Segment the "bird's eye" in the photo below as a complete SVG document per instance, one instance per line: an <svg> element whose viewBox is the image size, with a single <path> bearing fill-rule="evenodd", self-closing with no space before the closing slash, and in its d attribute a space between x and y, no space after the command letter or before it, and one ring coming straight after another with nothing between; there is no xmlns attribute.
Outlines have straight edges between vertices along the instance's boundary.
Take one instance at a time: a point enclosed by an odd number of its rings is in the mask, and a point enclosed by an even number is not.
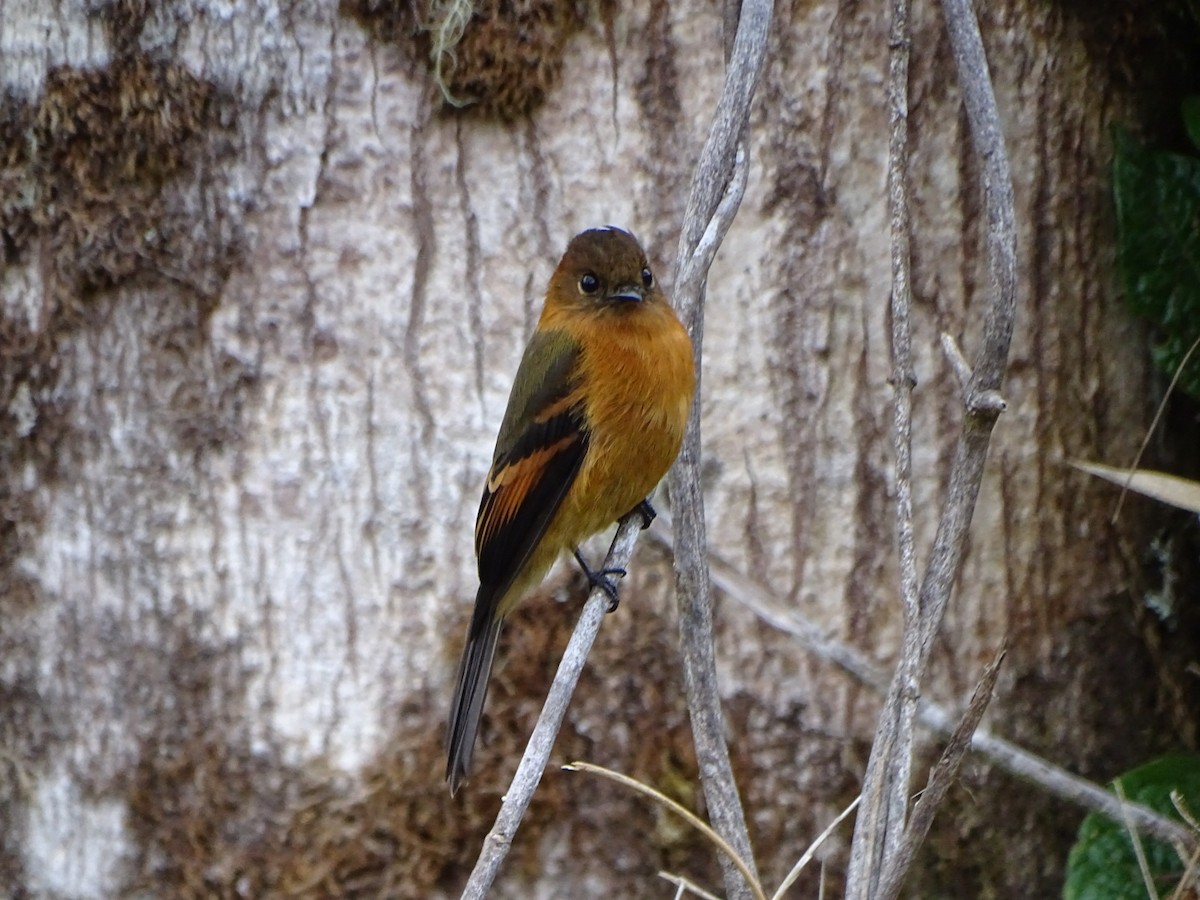
<svg viewBox="0 0 1200 900"><path fill-rule="evenodd" d="M646 290L652 289L654 285L654 278L650 269L647 267L642 269L641 276L643 285Z"/></svg>
<svg viewBox="0 0 1200 900"><path fill-rule="evenodd" d="M600 287L600 280L593 272L585 272L581 277L579 283L579 287L582 293L590 295L596 293Z"/></svg>

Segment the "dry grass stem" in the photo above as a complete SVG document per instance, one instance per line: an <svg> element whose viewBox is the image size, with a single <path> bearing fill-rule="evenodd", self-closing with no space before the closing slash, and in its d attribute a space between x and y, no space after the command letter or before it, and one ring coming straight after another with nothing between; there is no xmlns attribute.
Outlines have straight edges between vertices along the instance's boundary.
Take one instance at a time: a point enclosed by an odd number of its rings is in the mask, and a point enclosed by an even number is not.
<svg viewBox="0 0 1200 900"><path fill-rule="evenodd" d="M678 815L701 833L733 863L741 874L756 900L767 900L765 893L756 876L737 852L727 841L705 822L685 807L656 789L624 774L590 763L577 761L563 767L569 771L580 771L599 775L638 792L654 800L667 809Z"/></svg>
<svg viewBox="0 0 1200 900"><path fill-rule="evenodd" d="M1176 369L1142 441L1132 463L1129 467L1130 473L1129 477L1131 481L1146 448L1164 412L1168 401L1173 392L1180 377L1193 355L1200 345L1200 336L1192 344ZM1127 484L1120 495L1111 520L1113 524L1117 522L1129 484Z"/></svg>
<svg viewBox="0 0 1200 900"><path fill-rule="evenodd" d="M657 873L659 877L677 886L677 891L675 895L675 900L680 900L689 892L705 900L722 900L683 876L661 871Z"/></svg>
<svg viewBox="0 0 1200 900"><path fill-rule="evenodd" d="M1145 854L1140 835L1127 814L1126 799L1120 779L1116 779L1113 783L1115 792L1120 803L1121 818L1129 836L1148 897L1152 900L1160 900Z"/></svg>
<svg viewBox="0 0 1200 900"><path fill-rule="evenodd" d="M861 795L853 800L824 830L809 846L788 874L772 896L772 900L781 900L785 892L793 884L824 842L837 828L858 806L861 799Z"/></svg>

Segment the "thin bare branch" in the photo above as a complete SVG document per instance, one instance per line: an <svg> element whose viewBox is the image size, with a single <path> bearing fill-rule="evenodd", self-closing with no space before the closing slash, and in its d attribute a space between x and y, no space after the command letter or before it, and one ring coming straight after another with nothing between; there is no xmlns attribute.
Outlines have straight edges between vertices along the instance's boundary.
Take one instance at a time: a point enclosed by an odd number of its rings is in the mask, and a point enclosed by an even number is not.
<svg viewBox="0 0 1200 900"><path fill-rule="evenodd" d="M957 377L964 391L968 388L973 379L973 373L970 366L953 336L944 332L941 336L941 346L946 357Z"/></svg>
<svg viewBox="0 0 1200 900"><path fill-rule="evenodd" d="M717 251L741 204L748 180L748 162L744 141L737 149L734 162L734 169L729 189L721 199L716 211L691 256L684 261L676 278L676 297L692 297L700 294Z"/></svg>
<svg viewBox="0 0 1200 900"><path fill-rule="evenodd" d="M892 288L891 292L894 411L894 439L896 458L896 523L901 575L901 592L906 618L917 620L918 583L913 525L912 473L912 394L916 381L912 360L911 300L910 272L911 264L910 216L906 174L908 166L907 128L907 97L909 33L907 0L893 0L892 45L889 66L889 101L891 125L888 179L891 249Z"/></svg>
<svg viewBox="0 0 1200 900"><path fill-rule="evenodd" d="M911 257L910 217L907 184L908 154L908 77L910 46L909 0L891 0L888 88L889 148L887 180L891 252L891 302L894 409L893 436L895 453L896 529L900 569L900 595L903 611L903 646L896 674L895 704L919 694L919 647L921 628L913 523L912 480L912 392L916 381L912 363L910 263ZM912 750L912 716L901 715L890 703L880 717L863 785L863 802L855 823L847 896L867 897L886 860L897 850L907 810Z"/></svg>
<svg viewBox="0 0 1200 900"><path fill-rule="evenodd" d="M702 785L712 825L735 849L753 877L743 884L743 874L722 856L721 861L727 897L738 900L748 897L757 876L751 844L726 745L712 634L711 592L707 562L707 542L700 474L701 448L698 402L694 407L680 456L668 478L675 511L676 581L685 686ZM691 184L675 267L675 304L691 336L697 360L696 397L700 392L704 325L703 304L708 266L738 207L745 184L745 166L737 164L747 126L750 106L763 65L773 8L772 0L743 0L739 13L737 30L729 56L725 83L708 137Z"/></svg>
<svg viewBox="0 0 1200 900"><path fill-rule="evenodd" d="M991 700L1006 648L1002 646L983 674L961 719L930 776L926 787L916 803L899 847L888 863L888 867L881 880L880 900L896 900L910 869L948 790L956 778L960 765L970 746L972 738Z"/></svg>
<svg viewBox="0 0 1200 900"><path fill-rule="evenodd" d="M856 680L880 694L887 693L889 680L884 668L860 651L837 640L805 618L792 606L775 597L771 591L738 571L717 552L710 555L713 585L728 597L745 606L774 628L795 637L802 646L818 657L839 667ZM1098 812L1116 821L1122 821L1121 807L1116 797L1101 786L1080 777L1009 741L981 728L973 735L971 747L992 765L1088 811ZM1184 825L1144 805L1131 803L1126 805L1126 813L1140 832L1175 845L1191 848L1197 845L1197 837ZM943 707L923 698L919 704L917 721L925 728L942 735L949 736L956 726L955 717ZM658 523L648 532L651 540L670 549L669 514L662 512Z"/></svg>
<svg viewBox="0 0 1200 900"><path fill-rule="evenodd" d="M1016 245L1014 199L1011 175L1000 120L978 24L970 0L941 0L977 157L981 160L987 228L986 241L991 299L985 317L983 343L973 369L965 403L966 415L951 472L950 483L931 557L922 583L921 604L923 625L921 667L922 671L961 567L967 535L982 477L992 427L1005 405L999 393L1012 337L1016 299Z"/></svg>
<svg viewBox="0 0 1200 900"><path fill-rule="evenodd" d="M898 846L907 805L912 723L917 711L920 686L935 637L962 565L970 523L979 491L992 429L1005 404L1000 391L1012 335L1016 298L1016 249L1013 189L1000 121L978 24L970 0L941 0L975 150L981 162L987 225L986 234L990 300L984 323L984 339L965 395L965 415L950 474L948 490L919 595L919 635L914 643L906 627L903 651L882 710L863 787L864 810L857 820L847 880L847 898L865 900L876 895L878 880ZM892 0L893 29L907 22L907 0ZM907 30L890 38L893 57L907 53ZM892 95L907 88L891 78Z"/></svg>
<svg viewBox="0 0 1200 900"><path fill-rule="evenodd" d="M561 661L543 707L516 772L462 895L463 900L482 900L487 894L507 854L520 823L545 769L555 739L560 729L567 707L610 602L608 595L599 587L592 590ZM636 510L622 519L603 566L606 571L628 568L636 540L643 523L642 513Z"/></svg>
<svg viewBox="0 0 1200 900"><path fill-rule="evenodd" d="M708 136L692 180L682 228L675 270L675 303L690 330L692 321L701 315L696 308L701 302L700 294L681 294L679 276L687 272L689 262L715 214L733 176L735 159L744 134L751 104L764 63L768 31L773 13L772 0L747 0L742 5L732 51L728 62L725 82Z"/></svg>

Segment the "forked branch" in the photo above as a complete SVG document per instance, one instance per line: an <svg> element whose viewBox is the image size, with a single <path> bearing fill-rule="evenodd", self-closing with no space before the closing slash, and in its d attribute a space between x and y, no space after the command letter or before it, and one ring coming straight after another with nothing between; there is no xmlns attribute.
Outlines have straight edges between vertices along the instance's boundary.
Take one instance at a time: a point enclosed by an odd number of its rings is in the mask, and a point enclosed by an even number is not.
<svg viewBox="0 0 1200 900"><path fill-rule="evenodd" d="M863 800L851 850L847 897L862 900L877 896L883 874L888 871L899 852L908 814L913 724L918 708L920 685L955 582L961 570L969 528L982 479L992 428L1004 405L1000 392L1012 334L1016 299L1016 250L1013 188L997 105L977 21L970 0L941 0L974 145L983 174L989 295L983 342L964 390L964 419L930 559L914 603L906 573L901 591L905 607L905 627L902 653L879 720L863 789ZM889 178L893 231L893 260L899 246L906 252L909 240L903 183L906 176L908 0L893 0L889 88L892 128ZM901 368L901 356L906 350L901 333L893 346L897 357L897 465L906 464L908 450L907 381ZM897 317L896 304L908 304L907 282L897 285L897 267L893 266L893 315ZM911 528L911 510L898 509L902 562L906 552L905 535ZM898 311L907 323L907 308Z"/></svg>

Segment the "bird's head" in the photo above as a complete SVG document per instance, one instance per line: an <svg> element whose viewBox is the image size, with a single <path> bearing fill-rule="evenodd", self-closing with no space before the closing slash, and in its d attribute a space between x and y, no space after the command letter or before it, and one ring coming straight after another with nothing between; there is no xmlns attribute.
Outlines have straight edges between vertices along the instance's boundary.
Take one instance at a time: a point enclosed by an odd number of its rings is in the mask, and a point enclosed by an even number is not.
<svg viewBox="0 0 1200 900"><path fill-rule="evenodd" d="M616 227L608 226L584 231L573 237L551 279L548 296L555 302L590 308L620 309L633 310L647 303L666 302L650 267L646 253L632 234Z"/></svg>

